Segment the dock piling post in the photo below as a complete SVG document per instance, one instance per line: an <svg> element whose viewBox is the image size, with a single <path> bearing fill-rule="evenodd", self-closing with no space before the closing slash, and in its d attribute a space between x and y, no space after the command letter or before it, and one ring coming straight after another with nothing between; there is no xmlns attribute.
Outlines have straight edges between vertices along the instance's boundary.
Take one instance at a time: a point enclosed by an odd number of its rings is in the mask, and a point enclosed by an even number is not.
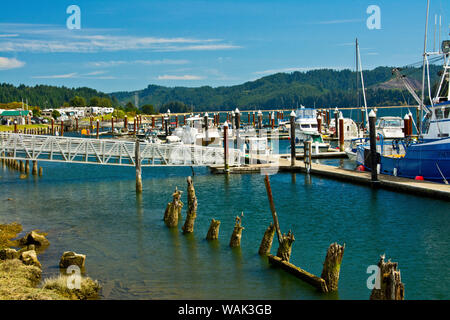
<svg viewBox="0 0 450 320"><path fill-rule="evenodd" d="M311 170L312 162L312 142L310 141L304 141L304 162L306 170L307 173L309 174Z"/></svg>
<svg viewBox="0 0 450 320"><path fill-rule="evenodd" d="M173 200L167 205L164 216L164 221L167 227L172 228L176 227L178 224L179 215L181 215L181 210L183 206L183 204L181 201L181 197L182 191L180 191L176 188L174 193L172 194Z"/></svg>
<svg viewBox="0 0 450 320"><path fill-rule="evenodd" d="M376 115L375 113L372 109L369 115L369 123L370 145L370 159L371 173L371 177L372 185L378 182L377 171L377 166L378 162L377 160L376 139L376 129L375 125L376 121Z"/></svg>
<svg viewBox="0 0 450 320"><path fill-rule="evenodd" d="M371 292L370 300L404 300L405 290L404 285L401 281L401 277L400 270L397 270L398 266L398 263L389 261L387 262L384 261L386 255L382 255L378 264L378 271L376 284L378 284L378 289L376 285Z"/></svg>
<svg viewBox="0 0 450 320"><path fill-rule="evenodd" d="M228 123L226 120L223 126L223 138L224 144L223 142L224 148L224 167L225 173L229 173L228 154Z"/></svg>
<svg viewBox="0 0 450 320"><path fill-rule="evenodd" d="M338 138L339 136L339 123L338 125L339 111L337 107L336 107L334 112L335 124L335 138Z"/></svg>
<svg viewBox="0 0 450 320"><path fill-rule="evenodd" d="M342 153L344 150L345 137L344 126L344 119L342 113L342 111L339 115L339 149Z"/></svg>
<svg viewBox="0 0 450 320"><path fill-rule="evenodd" d="M33 164L32 169L32 175L37 175L38 173L37 161L35 160L33 160L32 163Z"/></svg>
<svg viewBox="0 0 450 320"><path fill-rule="evenodd" d="M142 193L143 188L142 186L141 167L140 151L140 147L139 140L136 140L135 147L135 159L136 179L136 192L138 193Z"/></svg>
<svg viewBox="0 0 450 320"><path fill-rule="evenodd" d="M323 266L323 270L321 276L321 278L325 280L327 286L328 292L338 291L338 285L340 273L340 267L342 262L345 246L341 246L336 243L334 243L329 246L325 259Z"/></svg>
<svg viewBox="0 0 450 320"><path fill-rule="evenodd" d="M30 171L29 160L26 160L25 163L25 173L28 174L29 174Z"/></svg>
<svg viewBox="0 0 450 320"><path fill-rule="evenodd" d="M43 175L43 168L41 167L39 167L39 172L38 170L39 174L38 172L39 177L42 177Z"/></svg>
<svg viewBox="0 0 450 320"><path fill-rule="evenodd" d="M192 178L190 176L187 178L188 190L188 197L187 195L188 201L188 207L187 214L184 226L182 227L183 233L192 233L194 230L194 223L196 218L197 204L197 200L195 192L195 190Z"/></svg>
<svg viewBox="0 0 450 320"><path fill-rule="evenodd" d="M99 119L97 119L96 122L96 139L99 139Z"/></svg>
<svg viewBox="0 0 450 320"><path fill-rule="evenodd" d="M280 228L277 215L274 204L270 183L269 177L266 173L265 180L266 192L267 192L269 203L278 240L279 246L277 252L277 256L283 260L289 262L291 252L292 248L292 245L295 240L293 233L290 230L287 235L285 234L281 234Z"/></svg>
<svg viewBox="0 0 450 320"><path fill-rule="evenodd" d="M265 232L262 240L260 246L258 253L263 256L268 254L269 256L272 245L275 232L275 227L273 223L271 223Z"/></svg>
<svg viewBox="0 0 450 320"><path fill-rule="evenodd" d="M295 142L295 113L293 110L290 115L290 133L291 157L291 166L295 166L296 155Z"/></svg>
<svg viewBox="0 0 450 320"><path fill-rule="evenodd" d="M318 131L319 134L323 133L322 132L322 117L320 113L319 113L317 117Z"/></svg>
<svg viewBox="0 0 450 320"><path fill-rule="evenodd" d="M222 223L218 220L212 219L211 222L206 238L206 240L218 240L219 231L220 223Z"/></svg>
<svg viewBox="0 0 450 320"><path fill-rule="evenodd" d="M243 212L240 218L238 215L235 219L235 224L232 235L230 241L229 245L231 248L240 247L241 240L242 236L242 231L244 228L241 224L241 218L243 216Z"/></svg>

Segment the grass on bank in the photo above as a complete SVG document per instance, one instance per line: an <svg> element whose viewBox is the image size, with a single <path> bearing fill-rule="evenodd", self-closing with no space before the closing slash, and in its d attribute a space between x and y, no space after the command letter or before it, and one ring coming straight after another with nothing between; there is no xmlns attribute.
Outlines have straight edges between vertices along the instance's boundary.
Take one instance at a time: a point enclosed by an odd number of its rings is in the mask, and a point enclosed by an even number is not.
<svg viewBox="0 0 450 320"><path fill-rule="evenodd" d="M35 266L30 266L24 265L18 258L13 260L0 261L0 300L68 300L69 298L59 293L55 290L51 290L37 287L40 281L41 275L41 269Z"/></svg>
<svg viewBox="0 0 450 320"><path fill-rule="evenodd" d="M86 277L81 277L81 289L68 289L68 276L61 276L44 280L42 286L38 288L41 278L42 270L38 267L24 264L18 259L13 259L9 260L0 260L0 300L73 300L96 299L101 288L98 282ZM0 224L0 250L7 248L18 246L19 241L13 241L22 230L22 226L15 222L10 224Z"/></svg>
<svg viewBox="0 0 450 320"><path fill-rule="evenodd" d="M44 124L32 124L30 125L17 125L17 129L19 130L30 129L34 129L47 128L48 126ZM14 131L14 125L8 125L10 126L4 125L0 125L0 132L10 131Z"/></svg>

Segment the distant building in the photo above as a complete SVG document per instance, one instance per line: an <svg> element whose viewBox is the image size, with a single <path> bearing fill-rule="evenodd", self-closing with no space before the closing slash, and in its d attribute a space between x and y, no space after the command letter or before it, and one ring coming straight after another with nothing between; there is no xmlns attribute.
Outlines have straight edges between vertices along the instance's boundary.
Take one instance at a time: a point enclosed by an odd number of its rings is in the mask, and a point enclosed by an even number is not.
<svg viewBox="0 0 450 320"><path fill-rule="evenodd" d="M17 121L17 124L22 125L27 124L32 115L32 112L28 110L3 110L5 111L1 111L0 115L1 123L3 124L10 125L14 123L14 121Z"/></svg>

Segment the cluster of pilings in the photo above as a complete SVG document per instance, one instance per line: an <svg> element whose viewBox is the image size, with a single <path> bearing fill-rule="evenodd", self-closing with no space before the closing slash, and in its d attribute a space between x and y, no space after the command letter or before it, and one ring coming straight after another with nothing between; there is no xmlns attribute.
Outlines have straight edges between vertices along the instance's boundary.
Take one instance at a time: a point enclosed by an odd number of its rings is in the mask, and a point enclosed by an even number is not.
<svg viewBox="0 0 450 320"><path fill-rule="evenodd" d="M187 213L184 225L182 227L182 232L186 234L194 232L194 226L197 215L197 197L196 197L194 185L192 177L187 177ZM179 222L182 218L181 212L184 204L181 200L182 192L177 187L172 195L172 201L167 204L164 214L164 222L168 228L174 228L178 227ZM233 248L240 246L242 235L242 231L244 228L241 224L243 214L242 212L241 217L237 216L235 220L235 225L230 240L229 246ZM211 241L219 239L219 231L221 222L218 220L212 219L206 237L206 239Z"/></svg>
<svg viewBox="0 0 450 320"><path fill-rule="evenodd" d="M341 266L345 248L345 244L342 246L334 242L328 247L323 265L321 276L318 277L294 265L289 262L292 250L292 246L295 240L293 233L290 231L286 234L282 234L280 228L278 219L274 204L269 177L266 175L265 179L266 189L268 196L270 208L272 213L273 221L268 227L265 232L259 248L259 254L263 256L268 256L269 262L273 265L281 268L291 274L317 288L320 292L325 293L334 292L338 291L338 286ZM398 264L390 262L384 263L384 256L382 256L378 264L379 269L377 282L378 286L375 286L370 297L371 300L404 300L404 286L401 280L400 271L397 270ZM279 244L276 256L271 255L270 253L275 232L277 233L278 243Z"/></svg>
<svg viewBox="0 0 450 320"><path fill-rule="evenodd" d="M30 164L28 159L24 161L6 158L6 159L2 157L1 162L2 166L5 167L9 168L10 170L14 170L20 172L21 176L21 178L23 178L27 177L30 173ZM31 173L33 176L42 176L43 174L43 168L41 167L38 168L38 164L37 161L33 160L32 162L32 166Z"/></svg>

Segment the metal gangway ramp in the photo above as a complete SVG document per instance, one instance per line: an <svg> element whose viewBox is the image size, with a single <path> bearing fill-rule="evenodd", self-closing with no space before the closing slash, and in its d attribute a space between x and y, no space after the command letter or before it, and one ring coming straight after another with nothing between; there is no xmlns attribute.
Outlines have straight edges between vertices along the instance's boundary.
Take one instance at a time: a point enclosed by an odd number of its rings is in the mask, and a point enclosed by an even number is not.
<svg viewBox="0 0 450 320"><path fill-rule="evenodd" d="M179 144L163 144L144 142L137 142L114 139L95 139L59 136L35 135L11 133L0 133L0 158L6 159L74 163L79 163L103 165L136 166L135 158L138 153L141 167L162 166L208 166L224 164L224 148ZM230 166L239 166L242 160L243 154L239 150L229 148L228 153L228 162ZM137 154L136 147L140 148Z"/></svg>

